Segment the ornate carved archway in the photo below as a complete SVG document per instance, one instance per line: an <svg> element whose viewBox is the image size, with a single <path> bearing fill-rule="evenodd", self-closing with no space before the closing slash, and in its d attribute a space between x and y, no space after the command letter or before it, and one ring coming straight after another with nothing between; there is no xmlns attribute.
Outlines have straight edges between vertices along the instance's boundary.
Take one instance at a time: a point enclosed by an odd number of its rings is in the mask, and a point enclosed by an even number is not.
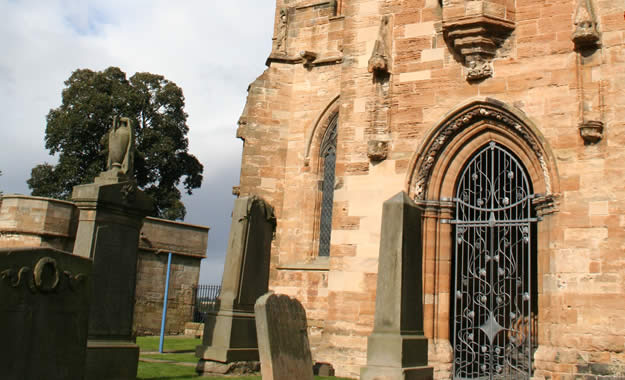
<svg viewBox="0 0 625 380"><path fill-rule="evenodd" d="M479 149L493 142L505 147L522 163L537 195L532 201L538 217L544 220L537 225L537 244L539 255L549 251L550 214L555 211L559 184L555 158L542 134L523 112L502 102L488 98L471 99L446 115L430 130L412 159L407 176L405 188L410 197L423 207L424 301L424 328L426 336L430 339L430 363L444 371L451 371L453 354L450 342L450 302L453 244L452 234L453 228L449 221L454 218L455 204L453 200L457 184L464 166ZM538 277L543 270L539 264Z"/></svg>
<svg viewBox="0 0 625 380"><path fill-rule="evenodd" d="M491 133L494 139L511 140L519 151L515 152L527 160L535 177L533 181L537 187L536 191L546 196L557 194L559 186L554 156L541 133L521 111L502 102L489 98L479 98L467 102L445 116L428 134L412 159L408 172L406 190L411 197L417 201L428 200L436 200L440 197L451 196L451 191L444 195L435 190L433 184L442 182L440 170L444 169L441 161L445 161L449 166L449 155L458 154L463 146L485 133Z"/></svg>

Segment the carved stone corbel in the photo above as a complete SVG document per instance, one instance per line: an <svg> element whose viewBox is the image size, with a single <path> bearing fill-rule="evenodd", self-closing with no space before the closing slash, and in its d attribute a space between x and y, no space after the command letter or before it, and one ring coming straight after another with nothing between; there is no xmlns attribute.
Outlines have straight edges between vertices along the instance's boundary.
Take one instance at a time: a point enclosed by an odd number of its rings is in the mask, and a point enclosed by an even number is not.
<svg viewBox="0 0 625 380"><path fill-rule="evenodd" d="M572 38L577 50L589 49L596 48L600 40L600 36L597 27L596 19L591 2L591 0L579 0L574 20L575 28Z"/></svg>
<svg viewBox="0 0 625 380"><path fill-rule="evenodd" d="M317 57L317 53L316 52L308 51L304 50L299 52L300 57L304 59L304 66L310 69L313 65L314 60L315 61Z"/></svg>
<svg viewBox="0 0 625 380"><path fill-rule="evenodd" d="M495 5L490 2L479 0L471 1L449 1L443 2L443 21L442 26L446 41L449 45L459 56L467 71L466 79L470 81L480 80L493 76L493 71L491 65L492 60L496 55L498 49L515 28L515 23L510 15L514 12L510 5Z"/></svg>
<svg viewBox="0 0 625 380"><path fill-rule="evenodd" d="M388 154L388 141L376 140L368 140L368 149L367 154L370 160L378 162L386 159Z"/></svg>
<svg viewBox="0 0 625 380"><path fill-rule="evenodd" d="M583 122L578 126L581 136L585 143L590 144L596 143L602 139L603 135L603 122L595 120L588 120Z"/></svg>
<svg viewBox="0 0 625 380"><path fill-rule="evenodd" d="M501 43L514 29L514 23L506 20L485 16L478 16L474 17L466 17L454 20L448 20L443 22L443 30L447 39L454 49L464 60L465 67L467 68L467 80L472 81L484 79L493 75L491 64L492 59L495 57L497 50Z"/></svg>

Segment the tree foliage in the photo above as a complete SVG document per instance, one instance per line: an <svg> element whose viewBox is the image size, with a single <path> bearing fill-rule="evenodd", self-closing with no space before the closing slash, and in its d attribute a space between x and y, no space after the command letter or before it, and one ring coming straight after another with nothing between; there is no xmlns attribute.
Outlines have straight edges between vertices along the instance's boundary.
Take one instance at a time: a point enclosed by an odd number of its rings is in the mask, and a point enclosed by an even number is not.
<svg viewBox="0 0 625 380"><path fill-rule="evenodd" d="M184 190L189 194L201 185L203 166L194 156L188 153L188 134L187 115L184 111L185 104L182 89L162 76L149 73L137 73L128 79L125 73L115 66L100 72L84 69L75 70L66 82L62 95L62 104L48 113L44 144L51 154L58 154L58 162L55 166L45 163L33 168L28 183L33 195L67 199L71 196L73 186L91 182L106 166L105 148L107 132L111 127L114 116L125 116L130 118L135 128L136 148L134 167L137 183L154 201L155 207L152 215L169 219L183 219L186 213L185 207L180 200L181 194L177 186L182 183Z"/></svg>

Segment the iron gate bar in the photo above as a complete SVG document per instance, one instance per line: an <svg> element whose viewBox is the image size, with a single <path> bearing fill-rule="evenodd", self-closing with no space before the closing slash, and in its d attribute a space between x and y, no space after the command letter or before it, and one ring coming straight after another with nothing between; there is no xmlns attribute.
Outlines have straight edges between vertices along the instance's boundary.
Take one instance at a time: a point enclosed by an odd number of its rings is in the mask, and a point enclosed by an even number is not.
<svg viewBox="0 0 625 380"><path fill-rule="evenodd" d="M454 224L454 283L453 346L454 352L453 371L455 379L480 379L527 378L531 377L532 333L531 296L532 224L538 220L532 216L531 201L535 196L531 191L531 185L523 167L515 157L503 147L491 142L476 153L464 167L453 200L456 205L456 219L446 222Z"/></svg>

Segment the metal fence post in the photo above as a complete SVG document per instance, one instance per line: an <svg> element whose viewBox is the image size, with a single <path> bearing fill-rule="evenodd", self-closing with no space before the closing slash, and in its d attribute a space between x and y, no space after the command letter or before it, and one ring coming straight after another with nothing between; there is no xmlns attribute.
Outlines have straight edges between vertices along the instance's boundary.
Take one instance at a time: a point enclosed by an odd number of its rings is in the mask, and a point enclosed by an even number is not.
<svg viewBox="0 0 625 380"><path fill-rule="evenodd" d="M166 322L167 309L168 291L169 287L170 273L172 254L170 251L168 255L167 271L165 289L164 296L161 327L160 336L159 349L159 353L163 353L164 334Z"/></svg>

